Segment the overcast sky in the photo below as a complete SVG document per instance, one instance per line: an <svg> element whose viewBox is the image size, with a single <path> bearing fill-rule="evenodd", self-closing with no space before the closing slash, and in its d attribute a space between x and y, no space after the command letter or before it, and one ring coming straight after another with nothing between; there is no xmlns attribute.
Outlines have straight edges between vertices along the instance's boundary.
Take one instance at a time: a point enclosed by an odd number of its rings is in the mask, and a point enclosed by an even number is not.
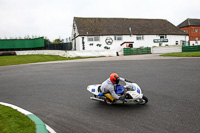
<svg viewBox="0 0 200 133"><path fill-rule="evenodd" d="M97 17L132 18L162 19L166 19L170 22L176 26L188 18L200 18L200 0L0 0L0 38L2 39L6 37L8 38L13 37L23 37L27 35L32 36L44 36L50 39L51 41L57 38L65 39L71 36L72 29L73 17Z"/></svg>

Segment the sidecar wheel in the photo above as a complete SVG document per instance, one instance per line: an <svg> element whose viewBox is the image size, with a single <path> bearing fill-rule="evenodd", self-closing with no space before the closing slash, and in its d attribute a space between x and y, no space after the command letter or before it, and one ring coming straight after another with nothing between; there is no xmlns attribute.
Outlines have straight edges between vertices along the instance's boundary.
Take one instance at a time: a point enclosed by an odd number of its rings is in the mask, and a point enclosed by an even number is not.
<svg viewBox="0 0 200 133"><path fill-rule="evenodd" d="M142 105L143 105L147 103L148 103L148 98L145 96L142 97L143 102L139 103Z"/></svg>

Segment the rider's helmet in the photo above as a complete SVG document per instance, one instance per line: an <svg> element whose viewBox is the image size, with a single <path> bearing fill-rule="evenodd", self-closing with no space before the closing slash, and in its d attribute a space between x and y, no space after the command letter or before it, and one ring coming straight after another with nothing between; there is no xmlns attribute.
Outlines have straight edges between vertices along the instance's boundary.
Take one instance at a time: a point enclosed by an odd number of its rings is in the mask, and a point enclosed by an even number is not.
<svg viewBox="0 0 200 133"><path fill-rule="evenodd" d="M112 83L117 84L119 83L119 77L116 73L112 73L110 76L110 79Z"/></svg>

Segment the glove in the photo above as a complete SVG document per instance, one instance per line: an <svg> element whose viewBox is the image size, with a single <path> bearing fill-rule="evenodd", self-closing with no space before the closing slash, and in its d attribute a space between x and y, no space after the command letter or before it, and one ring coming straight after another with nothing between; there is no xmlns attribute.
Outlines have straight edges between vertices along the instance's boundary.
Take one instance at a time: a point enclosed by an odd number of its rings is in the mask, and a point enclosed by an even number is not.
<svg viewBox="0 0 200 133"><path fill-rule="evenodd" d="M126 79L124 80L127 82L132 83L132 82Z"/></svg>

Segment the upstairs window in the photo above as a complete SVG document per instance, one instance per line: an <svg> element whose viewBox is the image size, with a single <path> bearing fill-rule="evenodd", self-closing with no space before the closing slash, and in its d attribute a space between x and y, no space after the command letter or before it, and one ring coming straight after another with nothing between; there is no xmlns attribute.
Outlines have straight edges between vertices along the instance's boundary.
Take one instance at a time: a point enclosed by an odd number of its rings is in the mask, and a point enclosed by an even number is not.
<svg viewBox="0 0 200 133"><path fill-rule="evenodd" d="M100 36L94 36L94 41L100 41Z"/></svg>
<svg viewBox="0 0 200 133"><path fill-rule="evenodd" d="M144 40L144 36L142 35L137 35L136 38L136 40Z"/></svg>
<svg viewBox="0 0 200 133"><path fill-rule="evenodd" d="M87 37L88 41L94 41L94 38L92 37Z"/></svg>
<svg viewBox="0 0 200 133"><path fill-rule="evenodd" d="M198 32L198 29L195 29L195 32Z"/></svg>
<svg viewBox="0 0 200 133"><path fill-rule="evenodd" d="M160 35L160 39L163 39L167 38L167 35Z"/></svg>
<svg viewBox="0 0 200 133"><path fill-rule="evenodd" d="M100 41L100 36L88 36L87 39L89 41Z"/></svg>
<svg viewBox="0 0 200 133"><path fill-rule="evenodd" d="M185 29L182 31L186 33L186 29Z"/></svg>
<svg viewBox="0 0 200 133"><path fill-rule="evenodd" d="M123 37L121 36L114 36L114 39L118 41L122 41L123 39Z"/></svg>

